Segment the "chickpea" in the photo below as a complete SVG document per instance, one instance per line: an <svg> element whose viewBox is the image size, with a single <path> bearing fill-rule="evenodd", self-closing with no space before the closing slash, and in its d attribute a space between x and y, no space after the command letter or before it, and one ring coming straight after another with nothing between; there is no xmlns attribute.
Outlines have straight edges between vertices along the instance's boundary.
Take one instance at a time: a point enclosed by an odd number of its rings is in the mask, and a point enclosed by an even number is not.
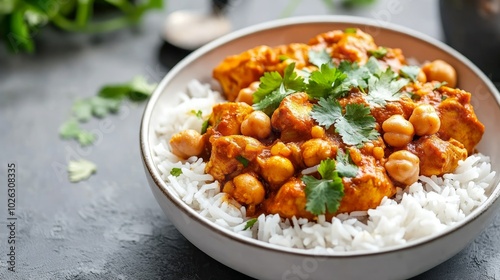
<svg viewBox="0 0 500 280"><path fill-rule="evenodd" d="M271 184L280 185L282 184L291 177L292 177L295 171L294 167L291 161L285 157L279 156L272 156L268 158L260 161L259 162L262 174L265 180Z"/></svg>
<svg viewBox="0 0 500 280"><path fill-rule="evenodd" d="M414 109L409 119L413 126L416 134L420 136L427 135L431 135L436 133L439 131L441 123L438 115L433 106L428 104L421 104Z"/></svg>
<svg viewBox="0 0 500 280"><path fill-rule="evenodd" d="M455 87L457 82L457 77L455 69L451 65L444 61L439 59L432 62L427 63L422 67L422 71L426 74L427 81L433 81L446 82L448 87Z"/></svg>
<svg viewBox="0 0 500 280"><path fill-rule="evenodd" d="M311 134L312 138L323 138L325 135L325 129L320 126L313 126L311 130Z"/></svg>
<svg viewBox="0 0 500 280"><path fill-rule="evenodd" d="M254 111L241 123L240 130L243 135L257 138L262 139L267 138L271 133L271 121L269 117L264 112L260 111Z"/></svg>
<svg viewBox="0 0 500 280"><path fill-rule="evenodd" d="M264 200L265 194L265 190L263 185L257 178L252 175L248 173L244 173L237 176L230 181L224 185L223 191L227 193L232 195L239 203L250 205L255 205L260 203Z"/></svg>
<svg viewBox="0 0 500 280"><path fill-rule="evenodd" d="M419 72L417 75L417 81L422 82L420 83L425 83L427 80L427 78L425 73L421 68Z"/></svg>
<svg viewBox="0 0 500 280"><path fill-rule="evenodd" d="M312 139L305 142L301 145L302 155L304 164L309 167L319 164L323 159L331 158L336 150L332 150L332 145L326 141L321 139Z"/></svg>
<svg viewBox="0 0 500 280"><path fill-rule="evenodd" d="M373 150L373 155L375 158L375 159L379 160L383 158L384 156L384 149L380 147L375 147Z"/></svg>
<svg viewBox="0 0 500 280"><path fill-rule="evenodd" d="M402 183L406 185L410 185L417 181L419 176L420 168L419 169L420 160L417 156L410 152L405 150L401 150L395 152L390 155L385 165L385 167L389 175L396 181Z"/></svg>
<svg viewBox="0 0 500 280"><path fill-rule="evenodd" d="M382 123L382 128L384 132L383 137L386 143L394 147L402 147L406 145L413 140L414 133L414 129L412 123L407 120L401 115L393 115Z"/></svg>
<svg viewBox="0 0 500 280"><path fill-rule="evenodd" d="M240 90L235 100L235 102L244 102L250 105L254 104L253 103L253 94L258 88L260 84L261 83L257 81L252 83L247 87Z"/></svg>
<svg viewBox="0 0 500 280"><path fill-rule="evenodd" d="M181 158L185 158L186 159L192 156L200 155L203 151L204 147L204 143L202 135L197 131L189 129L180 132L173 135L169 142L172 150L172 153Z"/></svg>
<svg viewBox="0 0 500 280"><path fill-rule="evenodd" d="M271 148L271 154L274 155L280 155L286 157L290 156L292 153L291 149L285 144L282 142L276 142Z"/></svg>

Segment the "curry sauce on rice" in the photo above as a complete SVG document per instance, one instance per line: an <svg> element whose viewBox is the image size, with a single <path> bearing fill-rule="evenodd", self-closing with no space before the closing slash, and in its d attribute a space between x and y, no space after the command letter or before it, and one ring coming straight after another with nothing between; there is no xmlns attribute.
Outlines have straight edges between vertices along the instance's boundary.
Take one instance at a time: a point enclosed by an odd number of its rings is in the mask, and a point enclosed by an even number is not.
<svg viewBox="0 0 500 280"><path fill-rule="evenodd" d="M213 77L221 84L223 101L217 93L198 83L191 84L190 93L176 110L190 115L189 125L176 125L173 118L157 130L164 140L156 149L160 169L175 191L190 205L215 222L256 238L296 247L332 246L340 243L334 241L314 243L283 237L287 228L306 228L315 224L337 229L342 238L352 240L342 250L352 245L358 234L371 233L368 227L382 221L361 224L359 216L375 219L389 206L396 212L413 203L420 204L424 218L435 222L428 232L440 231L442 225L457 221L484 199L484 190L495 174L489 170L488 159L480 154L475 155L475 148L484 133L484 126L477 118L470 102L471 94L456 87L457 77L454 68L443 60L436 60L419 66L407 64L402 49L378 46L370 35L358 29L345 29L319 34L306 43L295 43L273 47L259 46L226 58L213 70ZM434 211L425 201L428 192L433 190L440 194L457 195L455 201L448 199L456 213L452 218L436 210L430 220L425 211ZM461 191L450 189L449 181L467 178L464 174L453 177L455 171L467 172L465 165L480 170L462 183L475 180L478 189L470 190L476 200L471 204ZM274 236L261 228L270 223L275 227ZM418 198L407 198L418 192ZM400 243L394 240L383 244ZM402 233L401 240L409 234ZM255 222L259 229L252 229Z"/></svg>

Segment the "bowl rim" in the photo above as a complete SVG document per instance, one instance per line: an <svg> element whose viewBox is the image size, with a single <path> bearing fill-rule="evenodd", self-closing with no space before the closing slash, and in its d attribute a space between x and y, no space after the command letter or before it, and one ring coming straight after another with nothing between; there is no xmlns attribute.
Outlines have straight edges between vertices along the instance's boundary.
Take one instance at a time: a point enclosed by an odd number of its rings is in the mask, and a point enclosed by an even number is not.
<svg viewBox="0 0 500 280"><path fill-rule="evenodd" d="M246 27L232 32L210 42L194 51L179 62L168 72L155 89L147 104L142 117L140 129L140 147L143 164L158 189L180 210L191 219L217 234L248 246L255 246L270 251L308 257L334 258L355 258L399 252L434 242L448 235L470 223L484 214L498 199L500 195L500 182L496 181L492 187L492 192L484 202L464 219L438 233L402 244L385 247L375 251L364 250L360 251L334 252L317 252L316 250L293 248L277 245L237 234L203 217L193 209L187 205L177 196L170 193L167 189L167 185L161 176L153 160L151 145L148 141L151 117L154 108L166 85L186 66L193 62L206 53L220 46L257 32L264 32L268 30L297 25L328 23L351 24L368 26L398 33L427 43L451 55L469 68L484 82L500 108L500 95L497 89L485 74L466 57L444 43L428 35L400 25L388 22L381 23L372 19L354 16L332 15L322 15L320 16L301 16L269 21Z"/></svg>

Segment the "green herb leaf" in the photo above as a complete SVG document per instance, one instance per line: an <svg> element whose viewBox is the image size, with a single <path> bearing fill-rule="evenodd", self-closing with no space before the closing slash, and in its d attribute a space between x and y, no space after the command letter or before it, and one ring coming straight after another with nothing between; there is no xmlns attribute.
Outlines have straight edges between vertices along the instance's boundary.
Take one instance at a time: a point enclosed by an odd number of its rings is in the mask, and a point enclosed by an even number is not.
<svg viewBox="0 0 500 280"><path fill-rule="evenodd" d="M190 113L194 115L199 119L202 119L202 111L200 110L191 110Z"/></svg>
<svg viewBox="0 0 500 280"><path fill-rule="evenodd" d="M351 63L345 60L340 63L339 68L347 76L342 83L347 87L357 87L363 90L368 87L367 81L371 75L370 70L366 67L361 67L355 62Z"/></svg>
<svg viewBox="0 0 500 280"><path fill-rule="evenodd" d="M287 96L295 92L303 91L305 87L305 83L303 78L297 75L294 71L295 63L292 63L285 68L283 77L277 72L266 72L260 79L260 84L258 90L253 95L253 108L257 110L261 110L270 115L279 105L282 100Z"/></svg>
<svg viewBox="0 0 500 280"><path fill-rule="evenodd" d="M104 98L99 96L95 96L90 99L90 101L92 108L92 113L95 117L102 118L106 116L110 113L115 113L118 111L121 104L121 100L115 99Z"/></svg>
<svg viewBox="0 0 500 280"><path fill-rule="evenodd" d="M244 157L240 155L239 155L235 158L245 167L247 167L248 166L250 161Z"/></svg>
<svg viewBox="0 0 500 280"><path fill-rule="evenodd" d="M357 32L357 28L346 28L344 31L344 33L349 34L356 34Z"/></svg>
<svg viewBox="0 0 500 280"><path fill-rule="evenodd" d="M127 96L130 90L130 86L128 85L118 84L120 85L109 85L103 86L100 90L98 94L98 96L109 99L121 100Z"/></svg>
<svg viewBox="0 0 500 280"><path fill-rule="evenodd" d="M401 93L399 92L401 88L408 84L409 80L404 78L397 79L397 75L388 67L387 70L381 74L379 78L375 76L371 76L368 81L368 86L369 90L368 94L365 98L371 105L376 106L384 106L387 101L396 101L400 99Z"/></svg>
<svg viewBox="0 0 500 280"><path fill-rule="evenodd" d="M177 168L175 167L171 169L170 174L173 176L177 177L181 175L183 173L181 168Z"/></svg>
<svg viewBox="0 0 500 280"><path fill-rule="evenodd" d="M88 100L88 99L77 100L73 105L72 110L73 114L78 121L81 122L87 122L92 116L92 105Z"/></svg>
<svg viewBox="0 0 500 280"><path fill-rule="evenodd" d="M348 145L358 145L378 138L379 134L375 129L376 124L375 119L370 113L370 109L361 104L348 104L345 109L345 114L342 114L342 108L337 100L330 98L327 99L321 98L317 104L312 107L311 116L321 125L328 129L333 125L335 126L335 131L340 134L344 143Z"/></svg>
<svg viewBox="0 0 500 280"><path fill-rule="evenodd" d="M129 99L133 101L142 101L148 99L154 90L156 88L157 84L149 84L144 77L139 75L139 76L134 77L134 78L129 85L130 85Z"/></svg>
<svg viewBox="0 0 500 280"><path fill-rule="evenodd" d="M68 165L68 170L69 180L72 182L77 182L89 178L92 174L96 172L97 168L95 164L89 161L82 159L81 159L77 161L70 161Z"/></svg>
<svg viewBox="0 0 500 280"><path fill-rule="evenodd" d="M417 81L417 78L420 71L420 67L416 66L412 66L404 65L400 70L400 72L401 76L409 79L414 82Z"/></svg>
<svg viewBox="0 0 500 280"><path fill-rule="evenodd" d="M357 175L358 171L358 167L353 163L348 149L347 152L344 152L343 149L338 149L336 159L336 169L337 171L341 177L354 177Z"/></svg>
<svg viewBox="0 0 500 280"><path fill-rule="evenodd" d="M307 86L306 91L311 97L319 99L320 98L325 98L330 96L334 98L337 98L341 96L350 89L343 86L341 87L342 83L347 76L340 70L336 68L331 67L326 64L322 64L320 70L312 72L309 78L309 82Z"/></svg>
<svg viewBox="0 0 500 280"><path fill-rule="evenodd" d="M334 67L332 60L332 58L328 52L327 53L326 49L323 48L319 50L310 49L308 53L309 57L309 62L315 65L319 68L324 64L326 64L331 67Z"/></svg>
<svg viewBox="0 0 500 280"><path fill-rule="evenodd" d="M71 119L62 124L59 130L59 135L64 139L72 139L76 137L78 137L78 135L81 131L81 130L78 123L75 119Z"/></svg>
<svg viewBox="0 0 500 280"><path fill-rule="evenodd" d="M388 52L386 48L382 47L379 47L375 50L369 50L368 53L372 56L378 59L380 59L384 57L387 53Z"/></svg>
<svg viewBox="0 0 500 280"><path fill-rule="evenodd" d="M316 179L315 177L307 175L302 177L302 181L306 184L305 192L307 200L305 209L315 215L319 215L327 213L335 213L338 209L343 196L344 196L344 187L341 179L335 169L335 163L332 159L322 160L318 168L318 170L323 179Z"/></svg>
<svg viewBox="0 0 500 280"><path fill-rule="evenodd" d="M210 121L206 120L202 123L201 132L201 134L205 134L206 133L209 126L209 122Z"/></svg>
<svg viewBox="0 0 500 280"><path fill-rule="evenodd" d="M282 62L288 59L289 59L289 57L285 55L279 55L279 59L281 63Z"/></svg>
<svg viewBox="0 0 500 280"><path fill-rule="evenodd" d="M245 230L252 228L257 221L257 218L253 218L248 220L247 221L245 227L242 229Z"/></svg>
<svg viewBox="0 0 500 280"><path fill-rule="evenodd" d="M447 82L443 81L445 82L441 82L434 85L433 90L439 89L441 87L447 85Z"/></svg>
<svg viewBox="0 0 500 280"><path fill-rule="evenodd" d="M96 137L95 134L82 130L81 130L77 137L78 142L83 146L87 146L92 144L95 140Z"/></svg>

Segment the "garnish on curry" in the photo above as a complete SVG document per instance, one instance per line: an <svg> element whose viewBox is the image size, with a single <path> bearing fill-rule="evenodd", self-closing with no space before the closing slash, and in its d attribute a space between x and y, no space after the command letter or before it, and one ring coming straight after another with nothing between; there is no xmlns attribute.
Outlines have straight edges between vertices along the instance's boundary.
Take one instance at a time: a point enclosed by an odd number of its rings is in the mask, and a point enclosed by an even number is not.
<svg viewBox="0 0 500 280"><path fill-rule="evenodd" d="M221 183L222 191L247 208L247 216L276 213L285 218L298 217L313 219L318 215L325 214L330 217L337 213L367 210L378 206L383 198L394 196L397 187L405 187L417 181L419 175L441 175L454 171L459 161L473 153L484 132L484 125L477 119L470 101L471 94L455 87L458 82L453 66L439 59L420 66L409 66L400 49L377 46L371 36L358 29L349 28L322 33L311 39L308 44L296 43L274 47L258 46L237 55L228 56L213 71L213 77L218 80L228 101L215 105L201 132L193 130L185 130L173 135L170 141L172 152L180 158L201 157L207 162L205 172Z"/></svg>

